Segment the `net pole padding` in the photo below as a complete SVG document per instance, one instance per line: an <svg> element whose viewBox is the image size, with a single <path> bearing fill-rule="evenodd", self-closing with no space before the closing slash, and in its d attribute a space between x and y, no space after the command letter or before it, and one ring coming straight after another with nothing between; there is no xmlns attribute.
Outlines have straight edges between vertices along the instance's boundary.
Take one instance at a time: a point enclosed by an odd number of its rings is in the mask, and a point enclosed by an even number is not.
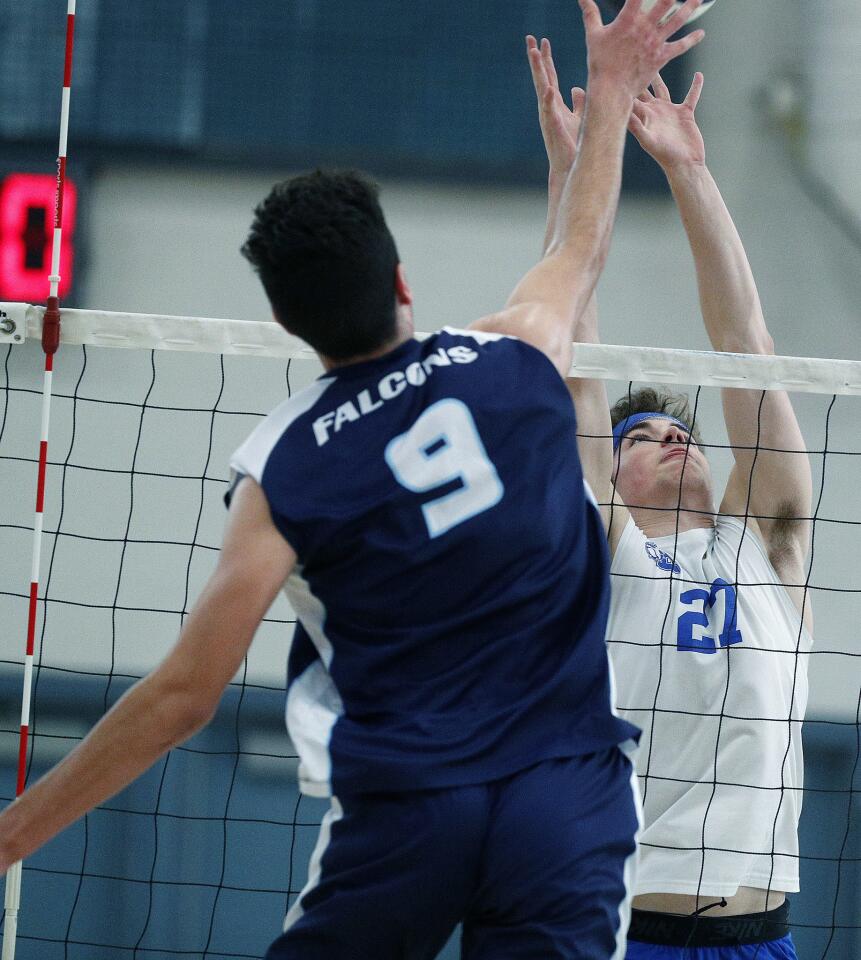
<svg viewBox="0 0 861 960"><path fill-rule="evenodd" d="M650 347L591 344L575 344L570 376L626 382L679 383L713 387L861 396L861 361L709 352ZM62 344L133 349L170 350L302 360L315 359L314 351L298 338L288 335L275 321L253 321L67 309L63 311ZM28 339L40 339L45 308L23 303L0 302L0 308L25 330Z"/></svg>
<svg viewBox="0 0 861 960"><path fill-rule="evenodd" d="M52 385L53 359L61 341L59 290L62 246L62 220L66 175L76 0L68 0L67 5L65 46L54 219L52 245L51 272L48 278L49 288L40 334L41 343L45 357L32 557L19 740L16 797L21 795L25 789L39 582ZM16 948L18 919L21 897L22 866L18 861L7 873L4 908L4 925L2 960L14 960Z"/></svg>

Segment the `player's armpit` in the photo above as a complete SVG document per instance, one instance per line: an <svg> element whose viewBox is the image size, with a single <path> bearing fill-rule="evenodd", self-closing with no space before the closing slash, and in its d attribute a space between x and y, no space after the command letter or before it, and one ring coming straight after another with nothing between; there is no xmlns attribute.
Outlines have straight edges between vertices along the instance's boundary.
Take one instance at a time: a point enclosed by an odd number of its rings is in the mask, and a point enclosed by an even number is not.
<svg viewBox="0 0 861 960"><path fill-rule="evenodd" d="M804 440L788 395L782 391L758 391L725 389L722 393L725 420L735 461L720 509L723 514L755 517L770 554L795 552L803 559L808 550L811 529L812 481L810 464Z"/></svg>

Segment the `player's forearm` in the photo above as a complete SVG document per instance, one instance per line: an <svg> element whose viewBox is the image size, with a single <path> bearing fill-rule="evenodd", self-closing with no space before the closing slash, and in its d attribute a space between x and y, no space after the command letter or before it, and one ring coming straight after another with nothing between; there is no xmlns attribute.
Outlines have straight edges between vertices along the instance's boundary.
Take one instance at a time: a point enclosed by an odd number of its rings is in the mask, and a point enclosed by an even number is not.
<svg viewBox="0 0 861 960"><path fill-rule="evenodd" d="M548 177L548 193L547 216L545 234L542 249L542 255L546 255L555 235L561 199L571 170L557 171L550 169Z"/></svg>
<svg viewBox="0 0 861 960"><path fill-rule="evenodd" d="M156 671L129 691L70 754L0 815L0 874L13 863L28 856L50 838L91 809L115 794L147 769L164 753L190 736L208 720L209 712L195 704L195 698L185 686L168 681Z"/></svg>
<svg viewBox="0 0 861 960"><path fill-rule="evenodd" d="M551 169L548 180L548 216L543 248L545 254L553 239L555 233L561 199L570 171L557 172ZM577 319L572 332L572 338L575 342L586 343L599 343L597 298L594 290L585 309Z"/></svg>
<svg viewBox="0 0 861 960"><path fill-rule="evenodd" d="M588 302L606 260L619 199L626 125L631 109L631 99L614 84L594 82L588 89L584 133L577 161L562 187L553 235L548 246L548 255L557 255L570 271L570 276L577 285L584 305Z"/></svg>
<svg viewBox="0 0 861 960"><path fill-rule="evenodd" d="M752 271L739 234L714 179L704 165L688 164L667 171L667 176L687 234L695 262L702 313L711 343L716 350L752 353L770 353L773 348L765 323Z"/></svg>
<svg viewBox="0 0 861 960"><path fill-rule="evenodd" d="M537 309L531 323L544 327L535 341L522 332L518 334L531 342L542 342L564 376L570 362L570 344L590 300L607 255L619 195L625 131L632 100L613 83L595 83L587 95L585 130L578 159L563 185L553 237L544 257L520 282L509 299L507 309L530 305Z"/></svg>

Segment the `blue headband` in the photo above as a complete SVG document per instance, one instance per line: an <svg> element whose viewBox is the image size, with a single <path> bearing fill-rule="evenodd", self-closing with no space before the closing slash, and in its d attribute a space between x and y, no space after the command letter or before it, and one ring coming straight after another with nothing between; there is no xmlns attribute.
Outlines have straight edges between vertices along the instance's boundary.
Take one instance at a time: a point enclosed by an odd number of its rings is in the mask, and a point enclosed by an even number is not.
<svg viewBox="0 0 861 960"><path fill-rule="evenodd" d="M632 415L620 421L613 429L613 448L615 453L625 436L629 432L642 422L648 420L659 419L668 420L686 431L689 435L691 431L687 424L665 413L651 412L645 412Z"/></svg>

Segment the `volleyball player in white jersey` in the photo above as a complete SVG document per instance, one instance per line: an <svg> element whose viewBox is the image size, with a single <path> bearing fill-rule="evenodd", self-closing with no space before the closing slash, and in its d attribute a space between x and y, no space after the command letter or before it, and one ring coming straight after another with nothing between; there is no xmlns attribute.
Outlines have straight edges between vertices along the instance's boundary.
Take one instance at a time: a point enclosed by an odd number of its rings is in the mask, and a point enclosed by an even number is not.
<svg viewBox="0 0 861 960"><path fill-rule="evenodd" d="M787 394L724 389L723 408L735 464L718 509L708 462L699 444L687 398L647 389L622 398L610 414L603 382L569 380L578 413L583 470L601 503L612 554L613 591L608 635L619 713L644 729L637 767L643 794L645 820L627 960L724 960L794 958L785 894L799 889L797 829L802 787L801 723L807 700L806 653L810 649L811 608L802 586L810 535L811 480L804 442ZM693 115L704 83L698 73L684 103L674 105L660 76L635 104L629 129L666 172L692 248L706 329L715 350L767 354L774 351L742 242L705 162L704 143ZM575 154L584 95L575 89L571 111L559 94L549 43L538 49L530 37L529 55L550 164L549 228L552 232L559 186ZM581 342L598 341L595 300L574 336Z"/></svg>

